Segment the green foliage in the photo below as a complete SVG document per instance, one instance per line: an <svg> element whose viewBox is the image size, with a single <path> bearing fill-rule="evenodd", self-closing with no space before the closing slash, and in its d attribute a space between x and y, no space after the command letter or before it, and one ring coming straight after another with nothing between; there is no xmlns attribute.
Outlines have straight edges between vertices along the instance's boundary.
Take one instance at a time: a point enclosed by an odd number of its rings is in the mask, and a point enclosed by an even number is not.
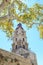
<svg viewBox="0 0 43 65"><path fill-rule="evenodd" d="M23 23L27 25L28 28L33 28L31 27L35 24L36 26L38 24L37 28L38 27L40 23L41 26L43 23L43 5L41 5L37 3L31 7L29 8L26 4L19 0L6 0L8 1L4 0L1 2L0 0L0 29L2 29L5 33L6 31L7 36L10 37L11 37L14 30L13 29L13 24L12 20L16 20L15 19L17 20L18 23L18 21ZM43 38L43 35L41 35L42 33L40 34L41 36L41 38ZM35 21L40 21L38 23ZM40 30L41 32L43 31L41 30ZM42 29L42 28L41 27L41 29Z"/></svg>
<svg viewBox="0 0 43 65"><path fill-rule="evenodd" d="M43 40L43 24L42 24L38 26L38 29L40 33L40 38L42 38Z"/></svg>

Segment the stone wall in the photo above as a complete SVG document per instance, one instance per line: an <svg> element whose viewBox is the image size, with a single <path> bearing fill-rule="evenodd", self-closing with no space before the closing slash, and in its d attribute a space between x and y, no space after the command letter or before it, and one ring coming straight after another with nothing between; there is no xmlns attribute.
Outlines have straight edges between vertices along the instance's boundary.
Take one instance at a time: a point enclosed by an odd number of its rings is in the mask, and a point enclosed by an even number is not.
<svg viewBox="0 0 43 65"><path fill-rule="evenodd" d="M0 65L32 65L30 61L30 59L25 58L17 54L10 52L0 49Z"/></svg>

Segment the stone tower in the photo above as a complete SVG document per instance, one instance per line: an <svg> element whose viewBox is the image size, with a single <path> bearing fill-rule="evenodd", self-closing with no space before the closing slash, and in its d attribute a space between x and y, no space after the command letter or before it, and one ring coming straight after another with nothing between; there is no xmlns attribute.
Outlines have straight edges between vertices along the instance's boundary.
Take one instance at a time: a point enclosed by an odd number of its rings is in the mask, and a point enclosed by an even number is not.
<svg viewBox="0 0 43 65"><path fill-rule="evenodd" d="M18 54L23 57L29 59L30 59L31 64L33 65L37 65L36 54L30 50L28 49L28 45L26 35L26 33L23 28L20 22L17 26L17 28L16 28L14 33L13 36L13 41L12 48L12 52Z"/></svg>
<svg viewBox="0 0 43 65"><path fill-rule="evenodd" d="M26 33L22 27L23 26L19 23L14 33L13 40L12 48L12 52L16 52L18 49L22 48L28 50L28 45L26 35Z"/></svg>

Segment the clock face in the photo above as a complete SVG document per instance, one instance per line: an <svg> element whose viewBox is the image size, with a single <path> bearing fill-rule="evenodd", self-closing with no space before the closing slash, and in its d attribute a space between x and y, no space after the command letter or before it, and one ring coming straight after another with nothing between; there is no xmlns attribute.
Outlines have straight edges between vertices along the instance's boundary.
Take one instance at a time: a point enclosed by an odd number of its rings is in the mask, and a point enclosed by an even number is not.
<svg viewBox="0 0 43 65"><path fill-rule="evenodd" d="M0 6L2 4L3 0L0 0Z"/></svg>

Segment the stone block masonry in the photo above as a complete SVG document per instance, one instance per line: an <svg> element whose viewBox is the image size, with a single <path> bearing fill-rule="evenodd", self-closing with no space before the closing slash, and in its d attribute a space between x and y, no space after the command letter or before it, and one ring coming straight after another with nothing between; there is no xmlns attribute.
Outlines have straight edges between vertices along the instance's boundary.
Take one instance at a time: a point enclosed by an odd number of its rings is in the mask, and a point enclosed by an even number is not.
<svg viewBox="0 0 43 65"><path fill-rule="evenodd" d="M25 58L21 56L18 54L7 51L0 49L0 65L32 65L30 61L30 59Z"/></svg>

